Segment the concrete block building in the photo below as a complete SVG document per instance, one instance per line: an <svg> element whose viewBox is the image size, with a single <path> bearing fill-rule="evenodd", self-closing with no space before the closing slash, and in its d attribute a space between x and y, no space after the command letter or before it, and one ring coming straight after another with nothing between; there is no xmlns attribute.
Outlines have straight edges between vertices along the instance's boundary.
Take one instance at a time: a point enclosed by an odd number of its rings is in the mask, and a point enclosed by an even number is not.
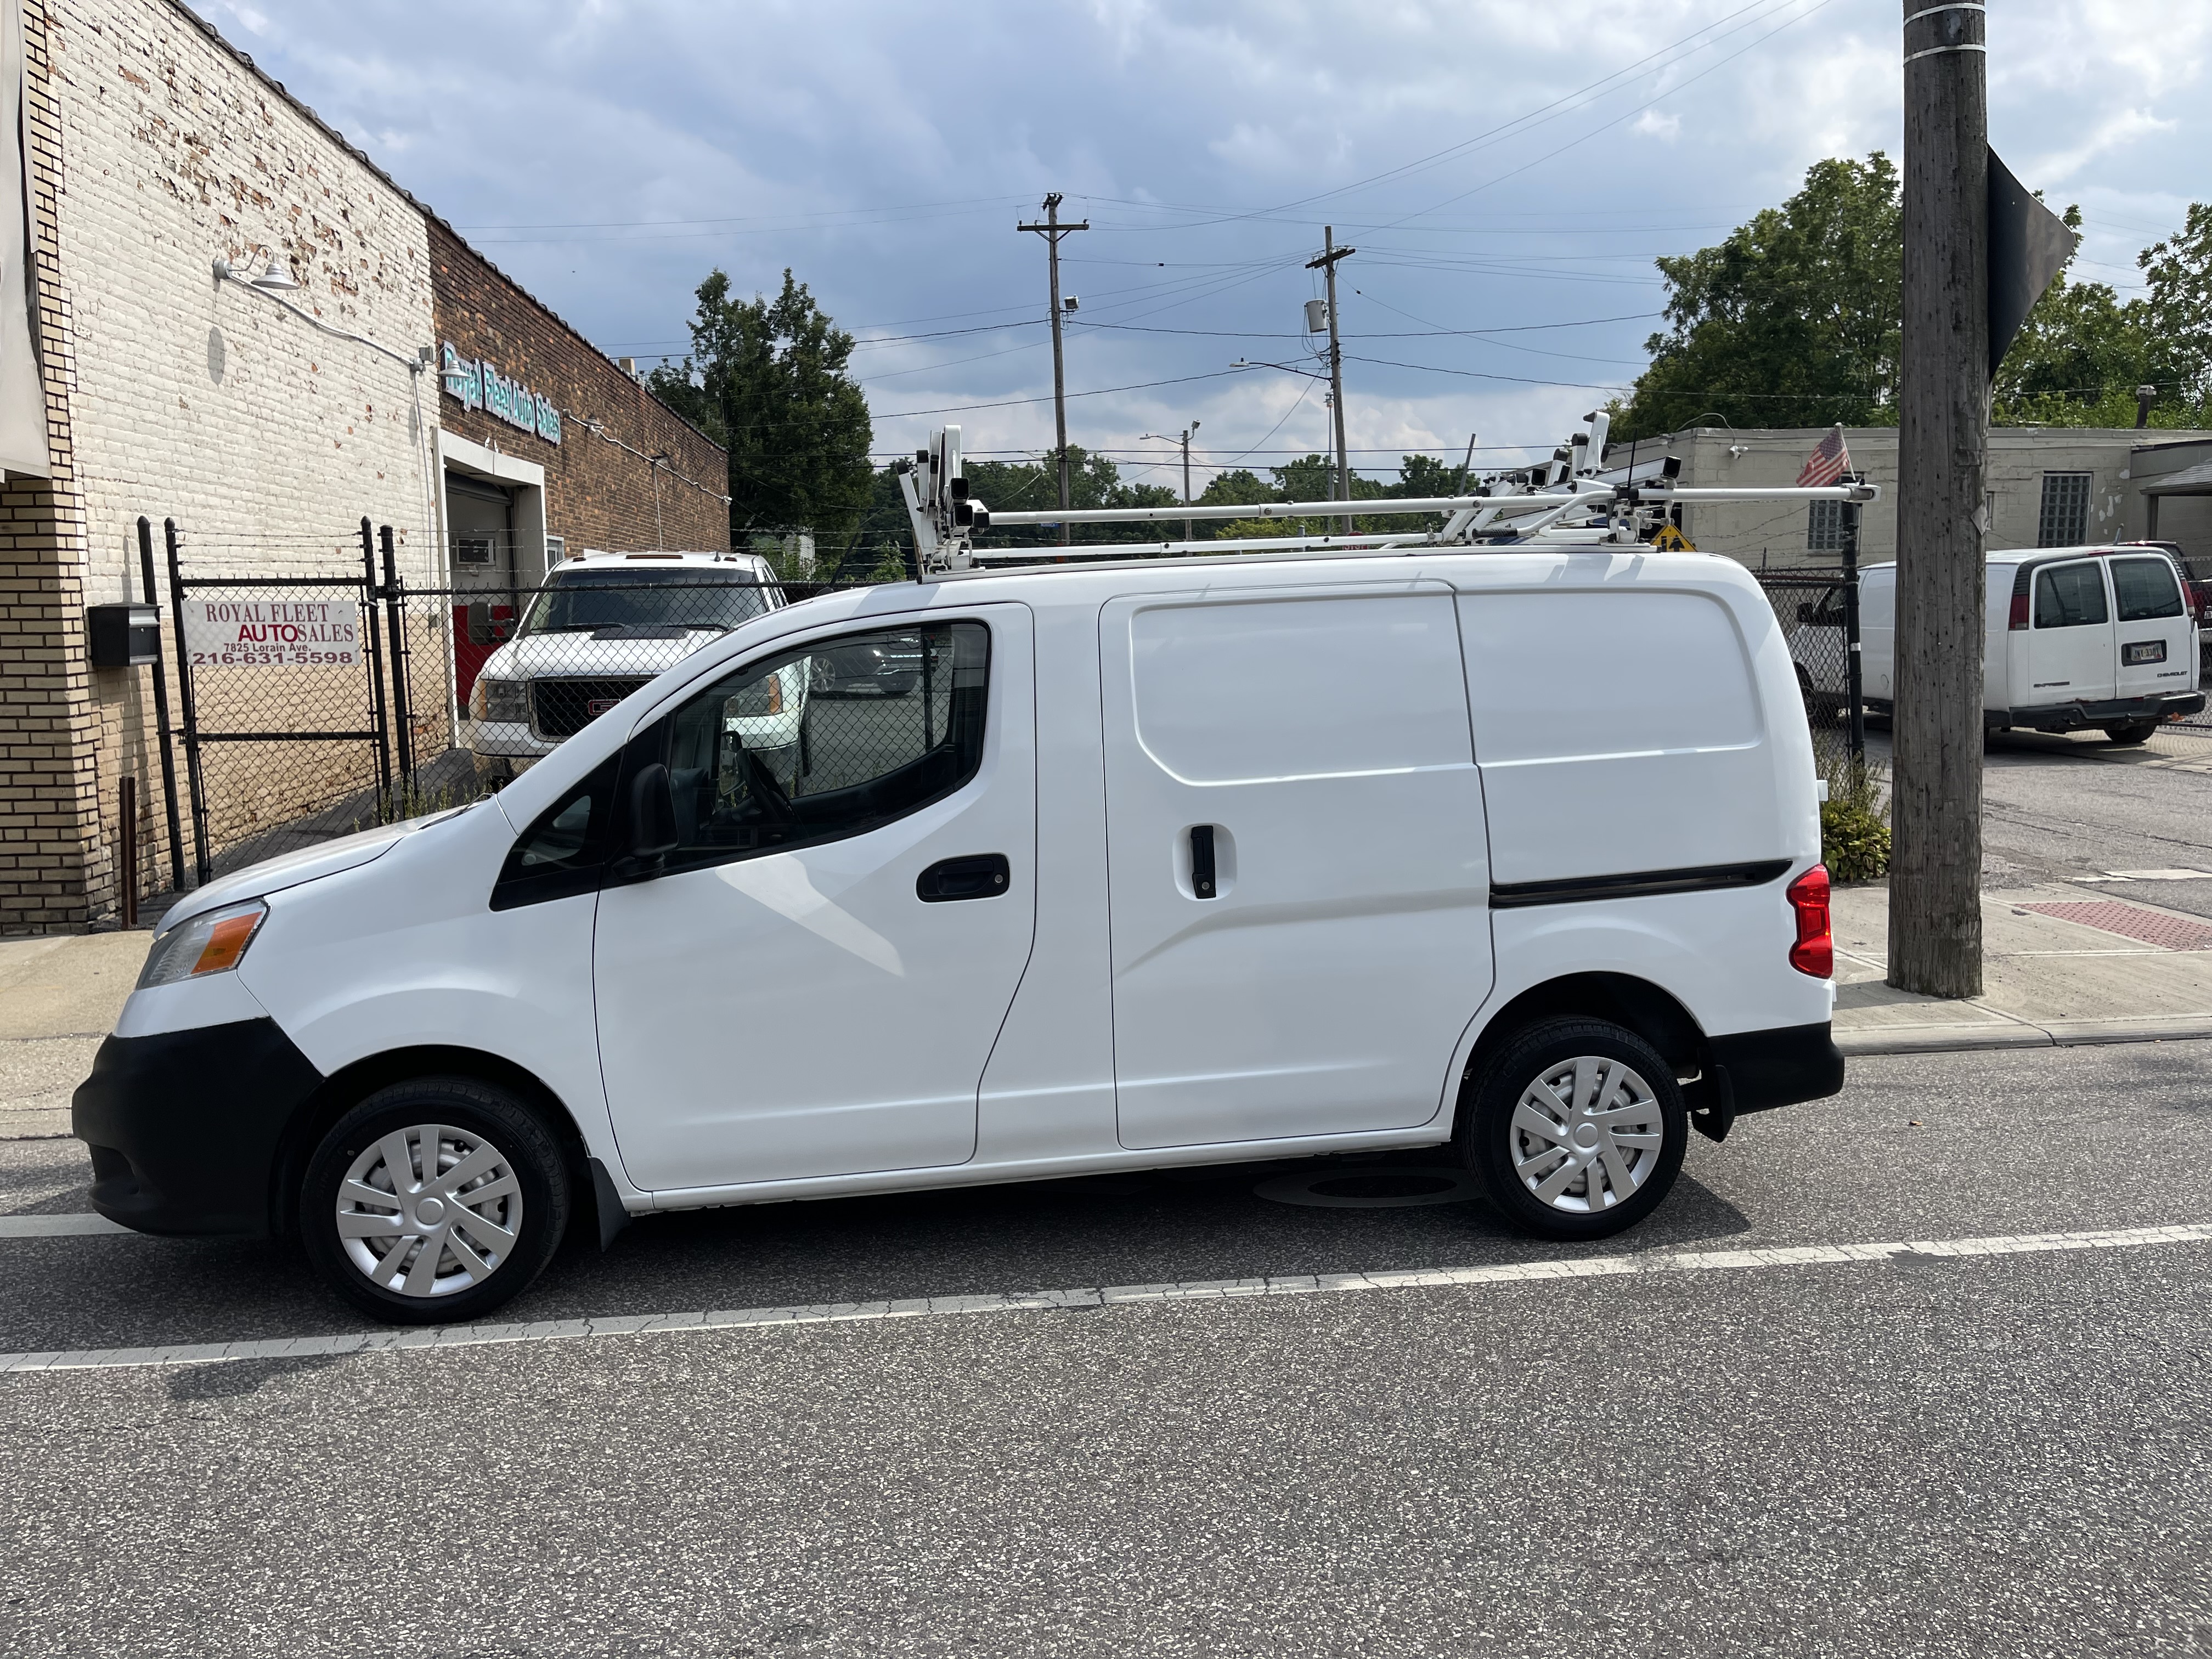
<svg viewBox="0 0 2212 1659"><path fill-rule="evenodd" d="M1987 544L1992 550L2148 538L2154 533L2182 541L2185 552L2212 562L2212 477L2197 492L2191 467L2212 462L2212 433L2127 428L1994 428L1989 437ZM1645 471L1655 458L1680 457L1683 485L1705 488L1790 485L1827 428L1740 430L1699 428L1607 447L1607 467ZM1728 555L1757 568L1834 568L1840 554L1842 524L1835 504L1769 502L1685 505L1684 531L1699 550ZM1883 499L1863 509L1859 543L1863 563L1896 557L1897 429L1851 427L1844 433L1854 469L1883 489Z"/></svg>
<svg viewBox="0 0 2212 1659"><path fill-rule="evenodd" d="M0 0L0 93L20 116L21 149L0 167L15 200L0 212L0 933L82 928L113 917L122 887L118 781L136 783L138 888L166 886L169 859L147 670L90 665L86 609L144 594L137 524L173 522L194 574L266 576L358 571L360 520L393 527L398 574L416 589L535 582L564 549L727 548L723 452L502 274L356 149L176 0Z"/></svg>

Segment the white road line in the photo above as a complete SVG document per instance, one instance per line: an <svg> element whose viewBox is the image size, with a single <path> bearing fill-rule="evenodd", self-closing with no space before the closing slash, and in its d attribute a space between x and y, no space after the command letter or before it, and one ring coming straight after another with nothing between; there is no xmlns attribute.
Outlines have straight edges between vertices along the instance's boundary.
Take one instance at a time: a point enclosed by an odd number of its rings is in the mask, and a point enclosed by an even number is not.
<svg viewBox="0 0 2212 1659"><path fill-rule="evenodd" d="M961 1315L1081 1310L1131 1304L1352 1291L1462 1287L1553 1279L1884 1262L1901 1258L1958 1258L2212 1243L2212 1223L2127 1230L1916 1241L1614 1255L1463 1268L1293 1276L538 1322L362 1332L329 1336L127 1349L52 1351L0 1354L0 1372L149 1367L244 1360L332 1357L389 1352Z"/></svg>
<svg viewBox="0 0 2212 1659"><path fill-rule="evenodd" d="M102 1235L123 1235L143 1237L96 1213L70 1212L67 1213L0 1216L0 1239Z"/></svg>

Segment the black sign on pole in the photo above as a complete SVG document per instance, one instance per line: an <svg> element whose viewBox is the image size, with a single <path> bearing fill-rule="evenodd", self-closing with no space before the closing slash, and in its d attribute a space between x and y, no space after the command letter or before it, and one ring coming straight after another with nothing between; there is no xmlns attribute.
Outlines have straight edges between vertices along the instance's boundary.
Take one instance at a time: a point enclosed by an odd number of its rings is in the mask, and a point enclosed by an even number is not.
<svg viewBox="0 0 2212 1659"><path fill-rule="evenodd" d="M1988 271L1989 368L1992 377L2030 311L2071 258L2081 239L2012 174L1992 149L1988 156Z"/></svg>

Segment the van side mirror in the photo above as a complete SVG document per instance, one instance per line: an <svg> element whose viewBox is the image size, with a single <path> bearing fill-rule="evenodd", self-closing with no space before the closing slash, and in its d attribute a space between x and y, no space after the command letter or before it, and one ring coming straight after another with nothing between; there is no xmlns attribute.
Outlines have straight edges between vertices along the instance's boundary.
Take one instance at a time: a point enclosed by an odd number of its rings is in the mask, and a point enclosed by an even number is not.
<svg viewBox="0 0 2212 1659"><path fill-rule="evenodd" d="M672 780L667 766L656 763L642 768L631 782L629 855L641 860L657 860L677 850L679 845Z"/></svg>
<svg viewBox="0 0 2212 1659"><path fill-rule="evenodd" d="M1801 601L1797 607L1797 620L1802 624L1809 624L1813 623L1819 607L1817 601Z"/></svg>

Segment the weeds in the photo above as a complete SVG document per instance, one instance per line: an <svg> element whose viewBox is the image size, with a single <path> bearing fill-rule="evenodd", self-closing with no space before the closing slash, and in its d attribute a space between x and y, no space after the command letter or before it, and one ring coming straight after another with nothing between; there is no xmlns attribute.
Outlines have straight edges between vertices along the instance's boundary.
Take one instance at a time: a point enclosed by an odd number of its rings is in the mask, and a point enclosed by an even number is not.
<svg viewBox="0 0 2212 1659"><path fill-rule="evenodd" d="M1828 799L1820 807L1823 860L1834 882L1854 882L1881 879L1889 872L1892 834L1888 823L1887 777L1886 771L1846 756L1820 753L1817 763L1820 775L1828 784Z"/></svg>

